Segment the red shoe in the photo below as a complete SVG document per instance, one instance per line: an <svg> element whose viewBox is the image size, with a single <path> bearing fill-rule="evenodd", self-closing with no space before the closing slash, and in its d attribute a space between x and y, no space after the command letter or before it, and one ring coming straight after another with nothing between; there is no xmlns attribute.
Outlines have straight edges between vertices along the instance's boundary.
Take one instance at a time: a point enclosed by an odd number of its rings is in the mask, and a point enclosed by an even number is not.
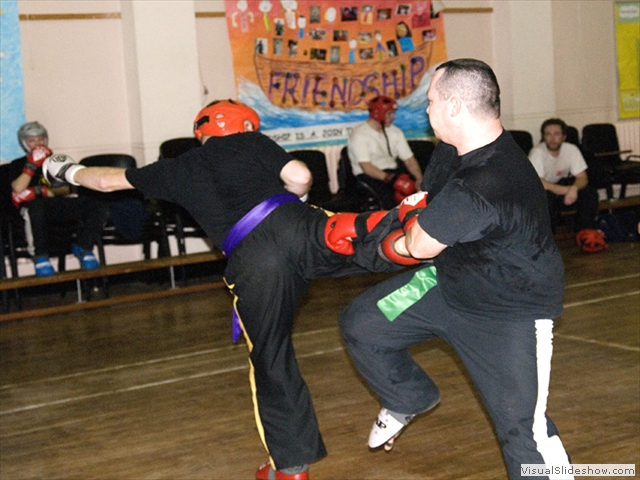
<svg viewBox="0 0 640 480"><path fill-rule="evenodd" d="M273 470L269 462L260 467L257 471L255 475L256 480L309 480L308 470L303 472L295 474L286 474L277 470Z"/></svg>

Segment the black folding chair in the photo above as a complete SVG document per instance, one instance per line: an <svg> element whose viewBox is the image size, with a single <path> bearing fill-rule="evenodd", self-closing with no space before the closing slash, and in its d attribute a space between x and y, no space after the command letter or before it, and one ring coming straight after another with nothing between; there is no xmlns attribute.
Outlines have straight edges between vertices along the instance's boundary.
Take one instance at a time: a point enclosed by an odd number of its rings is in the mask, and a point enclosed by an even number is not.
<svg viewBox="0 0 640 480"><path fill-rule="evenodd" d="M533 147L533 138L531 134L527 131L519 130L509 130L509 132L512 136L516 142L524 152L528 156Z"/></svg>
<svg viewBox="0 0 640 480"><path fill-rule="evenodd" d="M424 172L428 164L435 149L436 145L434 142L427 140L408 140L408 143L414 155L420 166L422 172Z"/></svg>
<svg viewBox="0 0 640 480"><path fill-rule="evenodd" d="M613 198L612 183L621 185L619 198L625 198L627 184L640 184L640 162L632 160L640 160L640 155L634 153L630 150L621 152L615 126L609 123L587 124L582 131L582 146L589 159L609 184L607 188L607 195L609 199Z"/></svg>

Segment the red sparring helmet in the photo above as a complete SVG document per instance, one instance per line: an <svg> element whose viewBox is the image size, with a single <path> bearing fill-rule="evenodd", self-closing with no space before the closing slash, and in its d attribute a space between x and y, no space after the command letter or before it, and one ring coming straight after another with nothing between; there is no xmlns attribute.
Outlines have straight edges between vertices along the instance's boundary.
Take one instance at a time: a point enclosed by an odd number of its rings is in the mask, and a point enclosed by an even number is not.
<svg viewBox="0 0 640 480"><path fill-rule="evenodd" d="M597 253L609 247L604 234L602 231L594 229L583 229L576 234L576 243L583 253Z"/></svg>
<svg viewBox="0 0 640 480"><path fill-rule="evenodd" d="M386 126L386 113L389 111L393 111L397 110L398 106L396 101L390 97L384 96L379 96L374 98L370 101L368 106L370 117L375 120L383 126Z"/></svg>
<svg viewBox="0 0 640 480"><path fill-rule="evenodd" d="M232 100L224 100L220 101L214 101L202 109L198 114L194 122L194 133L197 139L201 140L203 136L223 136L250 131L257 131L260 126L260 120L258 114L252 109L242 103Z"/></svg>

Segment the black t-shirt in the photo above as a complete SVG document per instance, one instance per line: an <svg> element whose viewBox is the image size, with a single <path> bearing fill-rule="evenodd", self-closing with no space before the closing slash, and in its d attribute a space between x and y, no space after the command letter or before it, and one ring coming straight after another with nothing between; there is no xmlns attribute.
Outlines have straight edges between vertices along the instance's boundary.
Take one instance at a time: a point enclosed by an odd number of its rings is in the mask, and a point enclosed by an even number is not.
<svg viewBox="0 0 640 480"><path fill-rule="evenodd" d="M294 158L268 137L258 132L247 132L221 137L211 137L203 146L187 152L175 159L162 160L139 169L127 169L126 176L129 182L147 197L165 200L181 205L187 210L204 230L215 245L221 247L228 232L238 221L256 205L271 196L287 192L280 177L280 170Z"/></svg>
<svg viewBox="0 0 640 480"><path fill-rule="evenodd" d="M418 217L419 225L431 236L448 247L434 259L438 274L438 282L448 304L466 314L483 319L518 321L557 317L561 314L564 291L564 271L562 261L552 234L544 190L535 170L524 154L507 132L503 132L493 143L459 157L454 147L443 143L438 145L427 168L422 186L428 193L428 206Z"/></svg>

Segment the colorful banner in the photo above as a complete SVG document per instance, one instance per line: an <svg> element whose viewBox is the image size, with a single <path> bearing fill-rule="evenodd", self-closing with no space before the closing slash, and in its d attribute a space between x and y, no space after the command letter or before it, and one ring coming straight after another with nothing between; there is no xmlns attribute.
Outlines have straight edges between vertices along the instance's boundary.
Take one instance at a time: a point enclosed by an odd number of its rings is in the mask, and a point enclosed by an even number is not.
<svg viewBox="0 0 640 480"><path fill-rule="evenodd" d="M24 153L17 140L17 130L25 121L25 114L23 84L22 60L17 0L0 0L0 162L8 161L23 156Z"/></svg>
<svg viewBox="0 0 640 480"><path fill-rule="evenodd" d="M619 115L620 119L640 118L640 2L618 2L616 6L616 29L618 76Z"/></svg>
<svg viewBox="0 0 640 480"><path fill-rule="evenodd" d="M386 95L397 99L399 106L395 124L404 131L407 138L421 138L433 135L426 113L426 92L434 66L446 59L446 47L442 12L433 12L431 0L410 1L372 0L280 0L224 0L238 92L238 99L254 108L261 117L261 130L287 148L343 144L354 126L367 120L367 101L378 95Z"/></svg>

